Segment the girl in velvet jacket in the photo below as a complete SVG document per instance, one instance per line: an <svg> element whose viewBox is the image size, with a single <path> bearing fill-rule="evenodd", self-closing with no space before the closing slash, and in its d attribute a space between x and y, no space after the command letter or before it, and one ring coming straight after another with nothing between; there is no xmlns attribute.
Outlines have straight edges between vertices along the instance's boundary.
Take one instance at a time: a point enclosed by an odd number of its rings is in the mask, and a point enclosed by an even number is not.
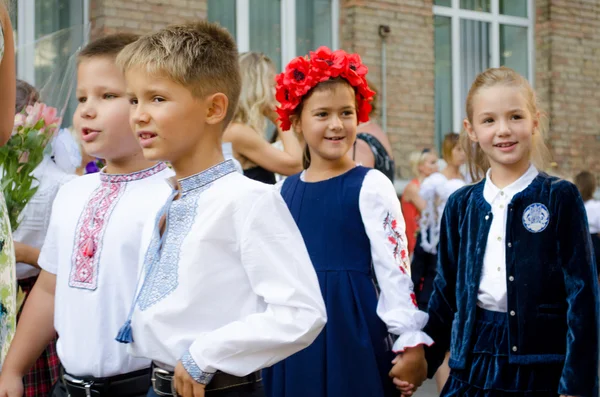
<svg viewBox="0 0 600 397"><path fill-rule="evenodd" d="M425 330L436 343L426 350L429 377L433 375L449 349L451 374L441 396L481 397L502 396L598 396L598 282L583 201L574 185L539 171L545 149L535 94L525 78L508 68L487 69L477 77L467 97L467 117L464 121L466 147L472 174L486 174L481 182L464 187L450 197L443 216L439 246L438 270L429 306L429 320Z"/></svg>

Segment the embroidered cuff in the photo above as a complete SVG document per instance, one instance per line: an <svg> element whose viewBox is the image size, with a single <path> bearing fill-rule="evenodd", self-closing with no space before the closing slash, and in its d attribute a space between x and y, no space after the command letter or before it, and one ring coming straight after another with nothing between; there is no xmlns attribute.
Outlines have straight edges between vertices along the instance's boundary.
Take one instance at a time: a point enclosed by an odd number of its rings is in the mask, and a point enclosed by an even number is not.
<svg viewBox="0 0 600 397"><path fill-rule="evenodd" d="M205 385L209 384L215 374L214 372L212 373L202 371L197 364L191 355L189 351L188 351L182 356L181 361L182 365L192 378L197 382Z"/></svg>
<svg viewBox="0 0 600 397"><path fill-rule="evenodd" d="M425 332L419 331L413 331L409 332L406 332L399 336L393 346L394 353L401 353L405 351L405 349L413 347L420 345L425 345L429 346L433 345L434 342Z"/></svg>

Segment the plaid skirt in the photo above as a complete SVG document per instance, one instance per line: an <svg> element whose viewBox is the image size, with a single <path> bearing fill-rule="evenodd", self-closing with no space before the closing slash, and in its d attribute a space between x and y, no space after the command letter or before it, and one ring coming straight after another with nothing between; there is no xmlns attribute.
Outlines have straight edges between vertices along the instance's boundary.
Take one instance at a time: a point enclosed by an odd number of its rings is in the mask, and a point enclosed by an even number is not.
<svg viewBox="0 0 600 397"><path fill-rule="evenodd" d="M60 363L56 349L56 335L54 340L50 343L31 369L23 378L24 392L24 397L33 397L48 396L52 389L53 384L59 380ZM37 279L37 276L21 280L18 280L18 284L26 295L25 302ZM17 323L21 313L18 312Z"/></svg>

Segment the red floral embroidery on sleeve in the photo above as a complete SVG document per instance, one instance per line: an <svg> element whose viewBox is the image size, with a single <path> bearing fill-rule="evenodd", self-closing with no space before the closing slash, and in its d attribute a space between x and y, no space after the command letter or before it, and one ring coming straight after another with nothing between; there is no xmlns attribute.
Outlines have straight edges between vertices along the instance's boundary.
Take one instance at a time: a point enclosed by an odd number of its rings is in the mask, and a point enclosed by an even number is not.
<svg viewBox="0 0 600 397"><path fill-rule="evenodd" d="M408 261L408 252L406 248L406 244L404 238L402 234L398 232L397 227L397 220L388 212L383 222L383 228L386 233L387 237L389 243L393 245L393 254L395 259L400 261L400 268L404 274L406 274L409 266Z"/></svg>
<svg viewBox="0 0 600 397"><path fill-rule="evenodd" d="M415 307L418 307L417 301L415 293L411 293L410 295L412 302Z"/></svg>

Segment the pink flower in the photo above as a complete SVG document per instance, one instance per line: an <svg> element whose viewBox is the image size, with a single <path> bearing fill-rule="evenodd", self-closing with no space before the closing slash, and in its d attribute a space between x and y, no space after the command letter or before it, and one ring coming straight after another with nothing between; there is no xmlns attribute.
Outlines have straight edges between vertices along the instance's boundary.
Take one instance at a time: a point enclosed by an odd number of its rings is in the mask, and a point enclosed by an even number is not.
<svg viewBox="0 0 600 397"><path fill-rule="evenodd" d="M27 106L26 111L26 118L25 125L31 127L32 127L42 118L42 114L44 110L45 105L39 102L32 105Z"/></svg>
<svg viewBox="0 0 600 397"><path fill-rule="evenodd" d="M42 112L42 116L45 122L46 127L47 126L56 125L60 122L60 118L56 116L58 112L56 108L52 107L42 104L43 108Z"/></svg>
<svg viewBox="0 0 600 397"><path fill-rule="evenodd" d="M22 113L18 113L16 114L15 115L15 121L14 128L15 130L20 127L24 127L23 126L25 123L26 116Z"/></svg>

